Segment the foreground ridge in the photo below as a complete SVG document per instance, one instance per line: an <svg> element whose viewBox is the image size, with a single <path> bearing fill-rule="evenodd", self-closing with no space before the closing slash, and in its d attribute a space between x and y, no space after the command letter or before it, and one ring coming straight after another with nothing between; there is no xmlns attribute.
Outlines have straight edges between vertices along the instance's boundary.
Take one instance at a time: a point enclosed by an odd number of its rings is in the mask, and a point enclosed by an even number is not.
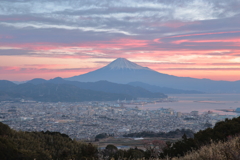
<svg viewBox="0 0 240 160"><path fill-rule="evenodd" d="M99 151L96 146L90 143L77 142L76 140L73 140L66 135L58 132L30 132L16 131L11 129L6 125L0 122L0 154L1 160L31 159L58 160L76 159L74 160L91 159L107 160L114 159L118 160L129 159L137 159L141 160L145 159L161 159L165 160L170 158L176 160L203 160L208 159L227 160L225 159L239 160L240 156L240 136L236 134L240 133L240 117L231 120L227 119L216 124L214 128L210 128L197 132L194 136L194 138L188 138L184 134L181 140L172 143L159 140L155 140L144 150L136 148L131 148L127 150L122 150L111 144L107 145L105 149ZM166 152L167 150L171 152Z"/></svg>

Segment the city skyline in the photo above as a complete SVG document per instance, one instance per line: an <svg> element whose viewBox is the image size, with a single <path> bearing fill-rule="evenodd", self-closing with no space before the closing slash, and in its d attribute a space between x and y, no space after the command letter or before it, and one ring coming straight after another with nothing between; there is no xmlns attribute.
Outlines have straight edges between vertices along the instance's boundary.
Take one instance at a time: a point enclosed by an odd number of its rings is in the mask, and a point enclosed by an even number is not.
<svg viewBox="0 0 240 160"><path fill-rule="evenodd" d="M60 0L47 1L15 0L12 1L2 0L0 10L0 79L15 81L23 81L38 78L50 79L59 76L65 78L86 73L102 67L119 57L125 58L142 66L147 67L162 73L183 77L204 78L215 80L220 80L235 81L239 80L240 70L240 24L239 20L240 16L240 0L232 0L226 1L222 0L214 1L208 0L158 1L149 0L135 1L136 0L114 2L109 0L98 1L94 0L89 1L71 0L66 1Z"/></svg>

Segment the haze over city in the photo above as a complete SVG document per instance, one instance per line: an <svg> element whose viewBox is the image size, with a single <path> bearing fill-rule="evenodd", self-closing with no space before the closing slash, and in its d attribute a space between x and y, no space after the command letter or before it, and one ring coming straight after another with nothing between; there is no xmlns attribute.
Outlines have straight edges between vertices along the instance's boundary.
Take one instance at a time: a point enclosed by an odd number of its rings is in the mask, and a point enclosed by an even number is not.
<svg viewBox="0 0 240 160"><path fill-rule="evenodd" d="M70 0L66 1L60 0L47 1L15 0L1 0L0 15L0 79L15 81L23 81L38 78L50 79L58 76L65 78L83 74L100 68L120 57L125 58L140 65L162 73L183 77L204 78L214 80L239 81L240 69L240 38L240 24L239 20L240 16L240 0L220 0L216 1L208 0L188 0L180 1L176 0L160 1L147 0L137 1L134 0L126 1L121 0L116 2L108 0L98 1L94 0L90 1Z"/></svg>

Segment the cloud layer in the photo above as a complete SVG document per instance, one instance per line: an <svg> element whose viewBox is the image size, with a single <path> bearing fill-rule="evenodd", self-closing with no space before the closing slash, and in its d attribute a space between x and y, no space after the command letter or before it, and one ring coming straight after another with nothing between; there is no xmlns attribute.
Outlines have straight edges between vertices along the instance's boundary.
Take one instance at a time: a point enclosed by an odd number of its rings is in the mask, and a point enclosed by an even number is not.
<svg viewBox="0 0 240 160"><path fill-rule="evenodd" d="M239 72L240 52L240 0L164 0L131 0L127 1L123 0L117 1L103 0L99 1L95 0L38 0L34 1L30 0L2 0L0 7L0 71L5 74L0 74L0 79L12 79L16 73L14 80L23 80L37 76L30 71L36 69L35 73L43 73L43 69L35 66L25 66L26 62L24 59L22 63L18 61L20 57L28 60L32 59L32 65L44 65L49 66L44 68L45 73L55 73L63 77L71 76L84 73L103 66L118 57L123 57L158 71L179 76L186 76L200 78L209 78L219 80L239 80L240 70ZM12 70L8 67L22 68L18 70ZM54 78L50 76L40 75L44 78ZM63 72L70 69L72 74ZM83 69L88 64L87 70ZM25 77L18 77L22 74ZM57 65L48 65L52 63ZM66 68L65 64L69 64ZM183 74L183 70L187 71Z"/></svg>

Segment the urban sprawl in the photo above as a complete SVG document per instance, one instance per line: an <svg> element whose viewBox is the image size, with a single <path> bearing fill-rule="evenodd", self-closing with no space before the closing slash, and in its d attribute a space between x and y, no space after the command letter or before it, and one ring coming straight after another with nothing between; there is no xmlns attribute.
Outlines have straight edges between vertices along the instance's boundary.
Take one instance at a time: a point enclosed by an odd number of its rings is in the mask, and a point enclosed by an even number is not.
<svg viewBox="0 0 240 160"><path fill-rule="evenodd" d="M219 115L210 111L199 115L198 111L190 111L187 113L176 112L170 108L160 108L156 110L145 110L141 109L141 106L148 103L156 103L167 102L171 103L173 100L169 98L165 99L144 99L129 101L101 102L88 102L66 103L54 103L26 101L22 100L21 102L0 102L0 122L7 124L12 128L16 130L27 131L50 131L63 133L69 135L72 139L83 140L94 140L95 136L101 133L107 133L116 136L122 136L125 134L145 131L162 132L167 132L179 129L189 129L195 132L205 128L207 124L213 125L218 121L222 120L229 117Z"/></svg>

